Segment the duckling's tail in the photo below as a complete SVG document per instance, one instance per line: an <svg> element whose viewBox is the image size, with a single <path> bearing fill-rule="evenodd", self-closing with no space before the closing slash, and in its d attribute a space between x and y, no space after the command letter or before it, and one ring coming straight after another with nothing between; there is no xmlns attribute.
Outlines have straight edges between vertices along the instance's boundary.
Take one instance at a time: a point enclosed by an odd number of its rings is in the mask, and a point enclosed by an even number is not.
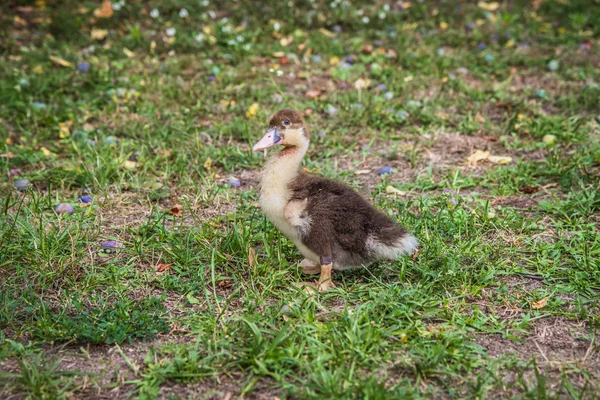
<svg viewBox="0 0 600 400"><path fill-rule="evenodd" d="M378 259L388 259L392 260L408 254L413 254L418 246L418 240L412 235L399 226L385 227L379 234L369 236L366 244L369 251L372 254Z"/></svg>

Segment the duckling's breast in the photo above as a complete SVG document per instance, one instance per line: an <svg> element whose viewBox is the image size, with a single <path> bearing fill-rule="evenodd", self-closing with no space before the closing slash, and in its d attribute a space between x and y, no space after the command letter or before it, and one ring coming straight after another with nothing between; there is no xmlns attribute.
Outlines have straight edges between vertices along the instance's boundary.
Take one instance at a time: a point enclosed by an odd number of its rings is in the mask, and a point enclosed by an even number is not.
<svg viewBox="0 0 600 400"><path fill-rule="evenodd" d="M315 262L319 262L319 256L306 247L302 242L300 235L300 231L297 226L293 226L288 220L285 215L285 208L289 201L289 194L286 189L264 182L261 188L261 193L259 202L261 209L267 217L280 231L284 236L294 243L303 256Z"/></svg>

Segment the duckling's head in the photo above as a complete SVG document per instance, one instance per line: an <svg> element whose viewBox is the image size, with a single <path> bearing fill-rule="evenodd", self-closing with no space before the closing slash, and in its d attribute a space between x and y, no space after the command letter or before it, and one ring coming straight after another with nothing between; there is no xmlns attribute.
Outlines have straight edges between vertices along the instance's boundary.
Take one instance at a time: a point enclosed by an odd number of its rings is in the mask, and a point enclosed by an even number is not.
<svg viewBox="0 0 600 400"><path fill-rule="evenodd" d="M300 147L307 146L309 142L308 133L303 118L299 113L291 109L286 108L279 111L273 115L269 121L269 128L261 140L254 145L253 151L263 150L274 145L282 145L285 147Z"/></svg>

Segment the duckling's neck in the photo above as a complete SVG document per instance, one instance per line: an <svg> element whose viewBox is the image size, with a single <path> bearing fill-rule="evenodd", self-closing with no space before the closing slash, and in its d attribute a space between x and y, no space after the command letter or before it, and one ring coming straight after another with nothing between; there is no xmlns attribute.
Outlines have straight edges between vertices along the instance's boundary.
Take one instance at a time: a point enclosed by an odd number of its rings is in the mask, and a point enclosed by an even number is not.
<svg viewBox="0 0 600 400"><path fill-rule="evenodd" d="M275 191L280 193L283 191L287 192L287 187L298 174L301 162L307 151L309 142L308 141L300 146L287 147L270 157L267 162L263 171L263 175L261 181L261 195L266 195L265 191Z"/></svg>

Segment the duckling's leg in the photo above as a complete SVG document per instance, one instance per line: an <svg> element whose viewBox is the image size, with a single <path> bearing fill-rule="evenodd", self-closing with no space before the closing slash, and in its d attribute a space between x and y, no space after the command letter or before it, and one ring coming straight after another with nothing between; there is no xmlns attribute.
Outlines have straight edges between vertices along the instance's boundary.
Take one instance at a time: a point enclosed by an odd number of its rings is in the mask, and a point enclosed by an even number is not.
<svg viewBox="0 0 600 400"><path fill-rule="evenodd" d="M321 256L320 259L321 264L320 269L320 276L317 282L304 282L302 285L304 286L307 293L314 293L315 289L319 291L319 293L323 293L327 292L331 288L335 288L336 286L333 282L331 276L333 265L333 260L331 256Z"/></svg>
<svg viewBox="0 0 600 400"><path fill-rule="evenodd" d="M321 266L318 264L308 259L305 259L300 262L300 266L302 269L303 273L308 274L317 274L321 272Z"/></svg>
<svg viewBox="0 0 600 400"><path fill-rule="evenodd" d="M329 288L334 288L337 286L333 282L331 275L332 270L333 266L333 260L331 256L323 257L320 257L321 265L321 273L318 282L318 289L320 293L325 293Z"/></svg>

